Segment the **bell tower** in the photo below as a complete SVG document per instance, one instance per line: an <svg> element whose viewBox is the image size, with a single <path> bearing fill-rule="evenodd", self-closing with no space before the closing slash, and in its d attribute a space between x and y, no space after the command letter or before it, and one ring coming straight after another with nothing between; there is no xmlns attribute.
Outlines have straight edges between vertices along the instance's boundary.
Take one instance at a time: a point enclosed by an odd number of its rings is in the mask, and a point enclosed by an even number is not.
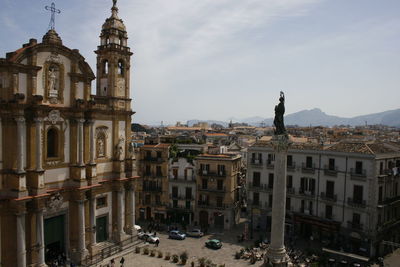
<svg viewBox="0 0 400 267"><path fill-rule="evenodd" d="M97 55L97 76L96 95L122 99L129 99L129 94L130 60L131 54L130 49L127 45L127 33L126 28L122 20L118 16L118 9L116 5L117 0L113 0L113 5L111 9L111 15L102 26L102 30L100 36L100 44L95 52Z"/></svg>

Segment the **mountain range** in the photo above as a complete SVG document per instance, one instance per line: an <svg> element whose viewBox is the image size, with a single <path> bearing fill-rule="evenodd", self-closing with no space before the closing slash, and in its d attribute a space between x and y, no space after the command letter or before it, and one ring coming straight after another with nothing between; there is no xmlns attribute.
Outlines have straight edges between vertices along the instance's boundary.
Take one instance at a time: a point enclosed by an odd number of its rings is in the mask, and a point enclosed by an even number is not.
<svg viewBox="0 0 400 267"><path fill-rule="evenodd" d="M392 110L349 118L340 117L327 114L318 108L315 108L310 110L304 110L287 115L284 117L285 125L310 126L325 126L329 127L337 125L342 125L359 126L368 124L369 125L378 125L376 124L398 127L400 127L400 109ZM257 116L240 120L231 118L232 122L246 123L255 126L259 126L262 124L269 126L273 125L273 118L264 118ZM211 120L206 120L210 125L216 123L224 126L228 126L228 122ZM202 120L190 120L186 123L190 126L201 121Z"/></svg>

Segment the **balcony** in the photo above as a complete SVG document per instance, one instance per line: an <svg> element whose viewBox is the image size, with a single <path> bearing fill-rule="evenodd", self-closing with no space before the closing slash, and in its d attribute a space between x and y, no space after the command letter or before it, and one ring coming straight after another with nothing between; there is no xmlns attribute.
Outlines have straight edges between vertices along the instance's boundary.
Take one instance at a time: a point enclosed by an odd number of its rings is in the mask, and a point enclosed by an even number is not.
<svg viewBox="0 0 400 267"><path fill-rule="evenodd" d="M248 183L247 188L248 190L255 191L259 191L272 192L273 189L266 184L258 184Z"/></svg>
<svg viewBox="0 0 400 267"><path fill-rule="evenodd" d="M262 168L262 159L258 159L252 158L250 161L250 165L252 165L252 167L261 168Z"/></svg>
<svg viewBox="0 0 400 267"><path fill-rule="evenodd" d="M295 193L295 188L291 187L286 189L287 194L289 194L294 195Z"/></svg>
<svg viewBox="0 0 400 267"><path fill-rule="evenodd" d="M143 177L156 178L162 178L163 176L163 174L161 173L155 173L155 174L150 172L146 173L147 172L143 173Z"/></svg>
<svg viewBox="0 0 400 267"><path fill-rule="evenodd" d="M143 187L142 191L147 192L162 192L162 188L160 187L155 187L143 186Z"/></svg>
<svg viewBox="0 0 400 267"><path fill-rule="evenodd" d="M173 209L182 210L189 211L193 210L193 206L192 205L189 207L188 207L185 205L178 205L174 206L173 204L169 203L168 206L168 208Z"/></svg>
<svg viewBox="0 0 400 267"><path fill-rule="evenodd" d="M299 194L304 196L315 197L315 191L309 191L305 190L302 188L300 188L299 193Z"/></svg>
<svg viewBox="0 0 400 267"><path fill-rule="evenodd" d="M291 165L288 164L287 167L287 171L293 172L294 170L295 172L296 167L296 163L292 161Z"/></svg>
<svg viewBox="0 0 400 267"><path fill-rule="evenodd" d="M400 196L397 196L393 197L387 197L381 200L378 200L378 205L384 205L393 204L398 201L400 201Z"/></svg>
<svg viewBox="0 0 400 267"><path fill-rule="evenodd" d="M328 176L330 176L337 177L338 169L338 168L339 167L335 166L324 165L324 174Z"/></svg>
<svg viewBox="0 0 400 267"><path fill-rule="evenodd" d="M160 157L144 157L142 161L153 163L161 163L165 162L165 159L164 159Z"/></svg>
<svg viewBox="0 0 400 267"><path fill-rule="evenodd" d="M363 224L356 222L351 221L347 221L348 228L355 230L362 230L363 228Z"/></svg>
<svg viewBox="0 0 400 267"><path fill-rule="evenodd" d="M218 177L226 177L227 174L226 171L219 171L219 172L207 170L205 169L201 170L201 168L198 173L201 176Z"/></svg>
<svg viewBox="0 0 400 267"><path fill-rule="evenodd" d="M182 177L178 177L170 176L169 178L169 182L172 183L195 183L196 181L195 177L193 176L189 178L189 177L186 178Z"/></svg>
<svg viewBox="0 0 400 267"><path fill-rule="evenodd" d="M349 206L360 208L365 208L366 206L366 202L367 201L363 200L356 199L350 198L349 197L347 202Z"/></svg>
<svg viewBox="0 0 400 267"><path fill-rule="evenodd" d="M312 209L308 209L302 208L301 207L300 212L306 215L313 215L314 213Z"/></svg>
<svg viewBox="0 0 400 267"><path fill-rule="evenodd" d="M314 174L315 172L315 163L314 163L310 165L305 164L307 163L302 163L302 172L305 173Z"/></svg>
<svg viewBox="0 0 400 267"><path fill-rule="evenodd" d="M198 191L215 192L213 193L224 193L226 192L226 188L225 187L221 189L210 187L205 188L201 187L202 188L198 188Z"/></svg>
<svg viewBox="0 0 400 267"><path fill-rule="evenodd" d="M267 169L274 169L274 162L270 161L267 161L267 166L266 164Z"/></svg>
<svg viewBox="0 0 400 267"><path fill-rule="evenodd" d="M365 181L366 179L366 170L364 169L357 169L351 168L350 171L351 179L353 179Z"/></svg>
<svg viewBox="0 0 400 267"><path fill-rule="evenodd" d="M336 202L337 200L337 194L326 194L325 192L321 192L320 196L322 200L333 202Z"/></svg>

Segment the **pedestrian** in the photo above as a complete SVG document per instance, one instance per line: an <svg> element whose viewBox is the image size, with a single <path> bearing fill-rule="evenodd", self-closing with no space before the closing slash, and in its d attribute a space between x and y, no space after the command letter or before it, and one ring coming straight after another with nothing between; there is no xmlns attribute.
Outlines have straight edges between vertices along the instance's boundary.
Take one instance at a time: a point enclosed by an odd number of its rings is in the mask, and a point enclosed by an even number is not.
<svg viewBox="0 0 400 267"><path fill-rule="evenodd" d="M111 259L110 263L111 267L115 267L115 260L113 259Z"/></svg>
<svg viewBox="0 0 400 267"><path fill-rule="evenodd" d="M156 236L156 231L154 231L154 236Z"/></svg>
<svg viewBox="0 0 400 267"><path fill-rule="evenodd" d="M159 239L158 238L155 242L155 246L158 247L159 243Z"/></svg>
<svg viewBox="0 0 400 267"><path fill-rule="evenodd" d="M121 265L119 266L123 267L124 265L125 260L123 256L120 261L120 262Z"/></svg>

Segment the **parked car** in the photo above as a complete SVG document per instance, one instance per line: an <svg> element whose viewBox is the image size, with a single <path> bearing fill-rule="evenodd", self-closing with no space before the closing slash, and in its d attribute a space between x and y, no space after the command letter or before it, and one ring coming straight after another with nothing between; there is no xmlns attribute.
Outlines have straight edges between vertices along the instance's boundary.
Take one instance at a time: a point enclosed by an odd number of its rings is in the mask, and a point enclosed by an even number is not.
<svg viewBox="0 0 400 267"><path fill-rule="evenodd" d="M156 243L157 240L159 240L159 237L152 235L154 234L141 232L139 233L138 234L138 238L148 242L151 243Z"/></svg>
<svg viewBox="0 0 400 267"><path fill-rule="evenodd" d="M169 238L174 239L182 240L185 239L186 235L183 233L177 230L173 230L169 232Z"/></svg>
<svg viewBox="0 0 400 267"><path fill-rule="evenodd" d="M201 237L205 234L199 229L193 229L187 232L186 233L187 236L194 237Z"/></svg>
<svg viewBox="0 0 400 267"><path fill-rule="evenodd" d="M214 239L210 239L212 240L209 240L205 242L205 246L209 248L218 249L222 247L222 242L221 244L220 240Z"/></svg>

